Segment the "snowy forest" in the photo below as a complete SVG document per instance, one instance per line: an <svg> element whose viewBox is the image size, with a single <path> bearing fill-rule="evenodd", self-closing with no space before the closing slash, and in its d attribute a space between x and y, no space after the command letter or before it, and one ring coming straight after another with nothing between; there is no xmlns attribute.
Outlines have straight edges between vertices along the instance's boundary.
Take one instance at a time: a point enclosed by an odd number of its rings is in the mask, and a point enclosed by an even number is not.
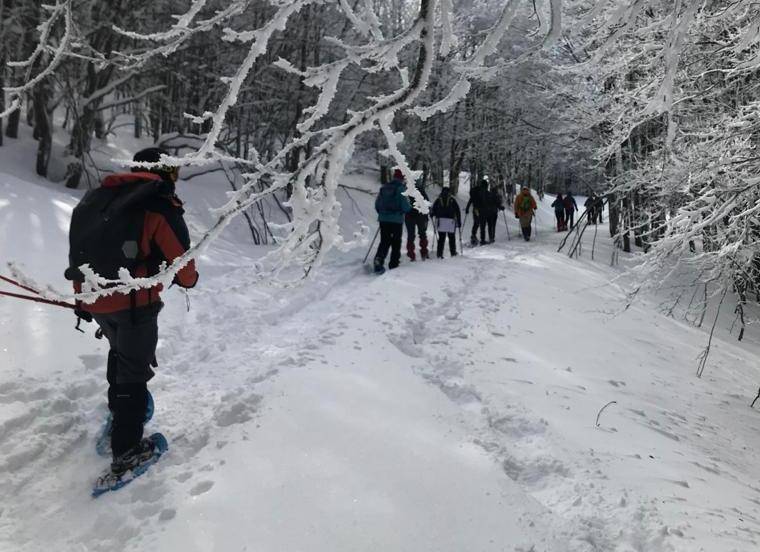
<svg viewBox="0 0 760 552"><path fill-rule="evenodd" d="M757 414L760 284L760 3L747 0L0 0L0 282L0 491L12 500L0 508L0 550L135 550L148 546L161 550L359 551L370 550L652 551L753 551L760 547L760 499L754 455L760 442ZM126 489L91 502L88 489L103 464L81 443L95 436L113 404L103 402L115 346L95 306L116 296L135 297L163 286L166 306L158 336L154 422L169 438L167 457ZM171 167L187 221L188 245L145 274L123 269L106 275L85 264L74 291L64 277L79 200L126 171L163 172ZM386 239L378 197L394 182L407 183L402 196L424 220L418 260L413 229L403 243L403 267L379 278L358 269ZM494 193L494 228L476 238L478 183ZM428 238L442 259L446 232L454 259L424 263ZM534 200L527 235L517 198L523 189ZM95 319L72 338L72 309ZM161 158L136 160L133 153L158 146ZM441 215L448 193L455 199L457 215ZM556 207L570 191L580 207ZM451 216L457 227L444 231L439 219ZM181 283L197 268L197 287Z"/></svg>

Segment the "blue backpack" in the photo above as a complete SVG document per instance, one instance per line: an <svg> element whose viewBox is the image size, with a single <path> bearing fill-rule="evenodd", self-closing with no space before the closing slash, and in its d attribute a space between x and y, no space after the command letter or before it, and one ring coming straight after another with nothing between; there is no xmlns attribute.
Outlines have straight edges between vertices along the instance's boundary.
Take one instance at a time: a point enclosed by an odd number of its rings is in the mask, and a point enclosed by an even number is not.
<svg viewBox="0 0 760 552"><path fill-rule="evenodd" d="M403 211L398 185L392 182L383 186L380 191L376 203L376 210L380 213L399 213Z"/></svg>

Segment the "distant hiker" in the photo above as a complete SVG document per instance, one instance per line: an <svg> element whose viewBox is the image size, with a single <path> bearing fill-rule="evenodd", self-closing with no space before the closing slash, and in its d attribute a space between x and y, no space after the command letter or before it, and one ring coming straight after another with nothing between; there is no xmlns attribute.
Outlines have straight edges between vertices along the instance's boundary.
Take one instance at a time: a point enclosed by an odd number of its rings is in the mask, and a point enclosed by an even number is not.
<svg viewBox="0 0 760 552"><path fill-rule="evenodd" d="M420 255L423 260L429 258L427 234L428 218L428 214L421 213L415 206L415 198L409 197L411 209L405 216L405 223L407 231L407 241L406 245L407 251L407 255L412 262L416 259L415 241L415 234L419 234ZM425 200L430 200L424 188L422 179L418 179L414 186L418 190Z"/></svg>
<svg viewBox="0 0 760 552"><path fill-rule="evenodd" d="M450 188L444 187L432 207L431 214L434 219L438 233L437 256L439 259L443 259L444 244L448 236L450 253L452 257L457 255L456 244L456 229L461 227L461 210L456 200L450 193Z"/></svg>
<svg viewBox="0 0 760 552"><path fill-rule="evenodd" d="M598 202L598 198L594 192L588 197L584 203L585 208L586 208L588 223L596 225L598 216L597 210Z"/></svg>
<svg viewBox="0 0 760 552"><path fill-rule="evenodd" d="M509 206L513 205L513 203L515 195L515 187L514 183L508 183L510 184L505 184L506 194L506 201Z"/></svg>
<svg viewBox="0 0 760 552"><path fill-rule="evenodd" d="M566 230L565 221L564 199L561 193L558 193L555 200L551 205L555 211L555 215L557 222L557 228L558 232Z"/></svg>
<svg viewBox="0 0 760 552"><path fill-rule="evenodd" d="M565 221L566 226L568 226L571 231L574 227L574 214L578 209L577 204L573 196L571 191L568 191L564 199Z"/></svg>
<svg viewBox="0 0 760 552"><path fill-rule="evenodd" d="M384 264L389 250L391 251L388 269L395 269L399 264L404 219L404 215L412 209L408 197L403 194L405 187L403 174L400 169L396 169L393 174L393 179L381 187L375 202L375 208L377 212L380 229L380 242L374 260L374 269L377 274L385 271Z"/></svg>
<svg viewBox="0 0 760 552"><path fill-rule="evenodd" d="M482 212L489 200L488 183L486 179L483 179L470 189L470 198L465 209L466 215L469 211L471 205L473 208L473 222L471 236L471 245L477 245L479 244L484 245L486 242L486 228L487 220ZM478 232L480 236L480 241L478 241Z"/></svg>
<svg viewBox="0 0 760 552"><path fill-rule="evenodd" d="M181 202L174 191L180 168L169 166L133 168L132 172L108 175L104 178L101 187L88 191L74 210L69 233L70 244L69 261L66 277L72 281L76 292L82 292L85 278L79 267L86 263L104 278L117 279L121 268L126 268L133 277L148 277L158 274L163 263L171 263L190 248L190 239ZM159 293L163 286L158 285L125 293L115 293L101 297L89 304L78 302L77 316L88 321L94 318L110 345L107 364L108 406L111 414L110 437L112 460L111 468L98 481L95 487L107 490L116 488L128 472L153 460L155 441L143 437L143 426L152 401L146 384L154 375L156 346L158 338L157 317L163 306ZM199 278L192 259L175 276L174 283L184 288L192 288ZM135 154L134 162L158 163L166 152L158 148L147 148Z"/></svg>
<svg viewBox="0 0 760 552"><path fill-rule="evenodd" d="M604 197L596 197L595 210L596 220L595 224L603 224Z"/></svg>
<svg viewBox="0 0 760 552"><path fill-rule="evenodd" d="M488 243L494 243L495 239L495 232L498 219L498 214L500 210L504 210L503 200L497 188L496 182L494 183L488 192L486 201L482 210L482 215L486 220L488 232Z"/></svg>
<svg viewBox="0 0 760 552"><path fill-rule="evenodd" d="M527 186L523 186L521 192L515 197L514 208L515 216L519 219L521 228L525 241L529 241L531 236L531 227L533 218L537 205Z"/></svg>

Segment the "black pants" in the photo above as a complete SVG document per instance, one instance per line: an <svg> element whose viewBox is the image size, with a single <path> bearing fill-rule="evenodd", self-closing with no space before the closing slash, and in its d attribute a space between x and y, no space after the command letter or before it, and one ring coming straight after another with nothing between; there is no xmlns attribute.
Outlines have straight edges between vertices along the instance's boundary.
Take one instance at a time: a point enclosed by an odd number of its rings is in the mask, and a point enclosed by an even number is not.
<svg viewBox="0 0 760 552"><path fill-rule="evenodd" d="M555 216L557 220L557 227L558 231L561 231L565 224L564 210L555 210Z"/></svg>
<svg viewBox="0 0 760 552"><path fill-rule="evenodd" d="M521 228L523 236L526 241L529 241L532 231L532 227L533 226L530 225L526 226L522 226Z"/></svg>
<svg viewBox="0 0 760 552"><path fill-rule="evenodd" d="M571 231L574 227L574 210L570 209L570 210L566 209L565 212L565 221Z"/></svg>
<svg viewBox="0 0 760 552"><path fill-rule="evenodd" d="M489 242L495 242L495 234L498 217L498 211L495 213L489 213L487 216L487 223Z"/></svg>
<svg viewBox="0 0 760 552"><path fill-rule="evenodd" d="M110 348L107 367L108 393L108 404L113 417L111 444L114 458L118 457L140 443L143 435L143 425L148 404L147 382L154 376L155 354L158 337L157 317L163 305L157 303L148 306L105 314L97 314L93 315L109 342Z"/></svg>
<svg viewBox="0 0 760 552"><path fill-rule="evenodd" d="M448 237L449 243L449 247L451 256L457 255L456 244L456 233L447 233L439 232L438 235L437 252L437 256L442 259L445 245L446 238Z"/></svg>
<svg viewBox="0 0 760 552"><path fill-rule="evenodd" d="M385 222L380 222L380 243L377 250L374 262L376 266L384 266L385 260L389 250L391 251L388 268L391 269L398 267L400 260L400 256L403 228L403 224L399 223Z"/></svg>
<svg viewBox="0 0 760 552"><path fill-rule="evenodd" d="M473 211L473 224L472 229L471 240L473 243L477 242L479 233L481 243L485 243L487 219L484 215L480 214L475 214Z"/></svg>

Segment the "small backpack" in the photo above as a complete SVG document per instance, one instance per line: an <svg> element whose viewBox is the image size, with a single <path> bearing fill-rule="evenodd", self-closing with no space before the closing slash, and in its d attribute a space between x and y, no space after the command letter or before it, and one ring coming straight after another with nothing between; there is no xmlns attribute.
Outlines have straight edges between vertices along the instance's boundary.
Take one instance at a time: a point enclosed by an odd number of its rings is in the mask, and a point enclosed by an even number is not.
<svg viewBox="0 0 760 552"><path fill-rule="evenodd" d="M401 201L397 192L397 187L388 184L382 187L379 193L376 204L376 210L380 213L388 213L401 212L402 210Z"/></svg>
<svg viewBox="0 0 760 552"><path fill-rule="evenodd" d="M170 184L161 180L138 179L113 187L100 187L88 191L73 211L69 233L69 266L63 275L69 280L83 282L84 276L78 267L87 264L100 276L109 279L118 279L120 268L125 268L134 276L136 267L141 263L139 249L147 203L160 195L170 192Z"/></svg>
<svg viewBox="0 0 760 552"><path fill-rule="evenodd" d="M524 213L530 211L532 208L532 204L530 195L526 194L527 195L524 195L521 201L521 209Z"/></svg>

